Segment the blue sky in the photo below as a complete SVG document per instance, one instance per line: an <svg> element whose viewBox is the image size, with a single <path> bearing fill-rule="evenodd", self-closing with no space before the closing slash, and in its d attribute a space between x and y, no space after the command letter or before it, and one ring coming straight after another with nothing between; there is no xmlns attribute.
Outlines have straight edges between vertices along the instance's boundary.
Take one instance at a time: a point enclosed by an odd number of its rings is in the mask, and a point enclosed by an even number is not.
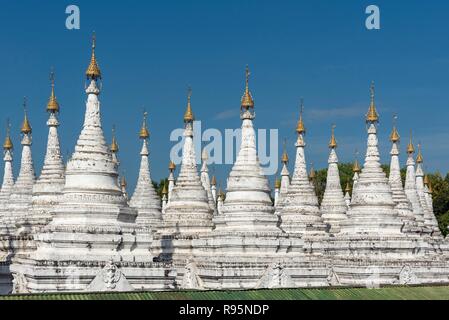
<svg viewBox="0 0 449 320"><path fill-rule="evenodd" d="M141 122L141 113L144 105L149 112L151 163L153 179L166 177L170 148L174 143L169 141L170 131L182 126L188 84L193 88L192 104L196 118L203 121L203 127L220 129L240 127L239 105L244 83L244 68L248 63L252 71L251 89L256 102L256 128L279 128L280 139L288 138L288 150L293 160L296 122L300 97L305 99L305 118L307 129L307 160L319 168L327 165L330 125L335 122L340 161L352 161L356 147L364 154L366 142L364 118L369 102L369 85L372 79L376 82L377 103L381 118L379 133L383 163L388 162L390 144L388 140L393 113L399 114L398 127L404 139L401 147L404 151L409 130L413 129L416 140L422 142L427 170L449 171L449 130L447 123L449 116L449 27L447 23L449 5L447 1L387 1L138 1L11 1L2 3L0 13L1 64L0 83L1 121L12 120L17 173L20 154L19 127L23 117L21 106L24 95L28 96L30 117L34 131L33 151L36 169L39 173L43 161L47 135L45 106L50 92L48 76L51 65L56 69L56 89L60 106L62 153L72 152L83 121L85 105L84 73L90 58L90 40L93 29L97 34L97 54L104 77L101 99L103 122L106 137L110 140L112 124L116 124L122 165L120 170L125 171L132 190L138 173L140 144L137 135ZM379 5L381 12L381 31L368 31L365 27L365 7L371 4ZM79 5L81 13L81 30L65 29L65 7L71 4ZM214 166L218 179L224 182L230 166Z"/></svg>

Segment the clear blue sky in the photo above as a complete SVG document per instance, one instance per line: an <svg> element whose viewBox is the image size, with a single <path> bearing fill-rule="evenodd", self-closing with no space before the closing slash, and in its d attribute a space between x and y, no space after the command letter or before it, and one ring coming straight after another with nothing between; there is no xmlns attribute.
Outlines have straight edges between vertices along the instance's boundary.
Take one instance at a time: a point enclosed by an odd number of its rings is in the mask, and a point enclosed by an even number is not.
<svg viewBox="0 0 449 320"><path fill-rule="evenodd" d="M193 86L193 110L205 127L222 129L240 127L239 104L243 88L244 66L249 63L252 71L251 87L256 103L257 118L255 123L258 128L280 128L280 136L289 140L288 150L293 160L294 131L300 96L305 98L307 135L307 157L318 169L327 165L330 124L337 123L338 152L341 161L352 161L355 147L365 154L366 134L363 118L369 104L369 86L371 79L376 82L378 107L381 115L380 139L383 162L388 162L390 144L388 140L393 112L399 115L398 127L404 139L402 146L403 152L410 127L414 129L416 140L422 141L426 168L446 173L449 169L449 89L449 2L443 1L373 1L129 1L10 1L2 3L0 13L1 64L0 81L1 121L12 118L17 173L20 157L19 128L23 115L21 107L23 95L28 96L30 117L34 130L34 155L36 170L41 171L47 135L45 106L49 95L48 73L51 66L55 67L57 75L57 94L61 107L61 136L63 153L72 152L81 127L85 108L84 73L90 58L90 40L93 29L97 34L97 54L104 77L102 99L103 125L107 138L111 137L110 128L115 122L121 147L120 158L132 190L138 173L140 142L136 136L141 123L141 110L144 105L150 113L151 147L151 167L154 180L166 176L170 147L169 134L173 129L182 126L187 85ZM365 27L365 7L370 4L378 4L381 10L381 31L368 31ZM70 4L78 4L81 11L81 30L65 29L65 7ZM219 180L224 181L230 166L214 166Z"/></svg>

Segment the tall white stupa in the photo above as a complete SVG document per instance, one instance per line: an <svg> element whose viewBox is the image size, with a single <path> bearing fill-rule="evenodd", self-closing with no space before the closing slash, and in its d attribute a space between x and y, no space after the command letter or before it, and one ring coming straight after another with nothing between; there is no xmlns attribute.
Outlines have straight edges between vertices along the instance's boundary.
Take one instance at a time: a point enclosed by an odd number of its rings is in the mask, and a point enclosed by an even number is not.
<svg viewBox="0 0 449 320"><path fill-rule="evenodd" d="M303 105L301 102L301 110L299 119L296 130L297 134L295 167L291 181L286 194L281 198L279 206L280 208L277 213L280 217L280 225L281 229L288 233L295 233L315 235L322 235L329 227L322 219L317 197L313 185L313 181L314 177L309 177L307 171L305 152L305 137L306 131L303 120Z"/></svg>
<svg viewBox="0 0 449 320"><path fill-rule="evenodd" d="M371 102L366 119L368 130L367 152L366 153L365 163L356 184L354 185L350 209L347 212L348 219L341 223L341 233L357 234L368 233L399 234L403 224L398 215L392 196L392 192L386 176L381 167L378 146L377 129L378 115L375 104L374 95L374 84L371 85Z"/></svg>

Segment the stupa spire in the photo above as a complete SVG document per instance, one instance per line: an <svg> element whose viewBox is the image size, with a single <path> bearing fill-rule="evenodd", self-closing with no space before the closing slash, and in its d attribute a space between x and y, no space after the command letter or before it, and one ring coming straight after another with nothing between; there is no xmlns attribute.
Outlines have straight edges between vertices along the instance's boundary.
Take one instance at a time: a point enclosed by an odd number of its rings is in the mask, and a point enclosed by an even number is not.
<svg viewBox="0 0 449 320"><path fill-rule="evenodd" d="M174 162L170 160L169 164L168 168L169 168L168 187L167 202L169 202L171 198L171 196L175 183L175 178L174 173L176 169L176 166Z"/></svg>
<svg viewBox="0 0 449 320"><path fill-rule="evenodd" d="M142 148L140 153L141 159L139 174L135 190L130 200L130 206L138 210L137 223L145 227L155 230L161 220L161 200L157 194L152 182L149 165L148 137L150 136L147 124L147 112L144 112L143 117L143 124L138 137L142 140Z"/></svg>
<svg viewBox="0 0 449 320"><path fill-rule="evenodd" d="M406 175L404 191L405 191L406 195L412 206L412 210L414 214L416 220L420 226L423 226L425 217L424 214L424 210L421 205L419 199L416 183L416 179L415 164L414 156L415 150L412 139L412 131L410 131L410 139L408 144L407 149L408 158L406 164Z"/></svg>
<svg viewBox="0 0 449 320"><path fill-rule="evenodd" d="M399 148L400 136L397 130L396 125L396 121L397 117L395 115L392 122L394 122L392 131L390 136L390 140L392 143L392 148L390 153L391 157L390 167L389 182L392 192L393 201L395 202L397 210L401 219L406 225L409 230L415 226L416 226L416 219L413 213L411 204L408 199L403 188L400 168L399 153L400 155Z"/></svg>
<svg viewBox="0 0 449 320"><path fill-rule="evenodd" d="M246 71L245 86L245 90L241 100L241 109L244 110L248 110L252 108L254 108L254 101L252 97L251 93L249 89L249 83L250 71L248 66L246 66Z"/></svg>
<svg viewBox="0 0 449 320"><path fill-rule="evenodd" d="M217 202L217 190L216 186L217 184L216 177L214 174L211 179L211 190L213 198L215 205Z"/></svg>
<svg viewBox="0 0 449 320"><path fill-rule="evenodd" d="M3 181L0 193L0 207L4 207L13 189L14 184L13 165L13 144L11 140L10 133L11 125L8 119L6 127L6 136L3 147L4 151L4 170Z"/></svg>
<svg viewBox="0 0 449 320"><path fill-rule="evenodd" d="M126 178L124 174L122 174L122 176L120 180L120 185L122 192L123 195L126 200L130 199L129 198L127 190L127 182Z"/></svg>
<svg viewBox="0 0 449 320"><path fill-rule="evenodd" d="M288 156L286 146L286 140L284 140L283 146L282 163L281 178L280 182L281 184L279 189L280 197L281 197L287 193L289 185L290 185L290 174L288 168L289 157Z"/></svg>
<svg viewBox="0 0 449 320"><path fill-rule="evenodd" d="M92 51L91 60L89 65L86 71L86 76L88 80L93 80L95 81L102 78L101 71L99 67L97 62L95 50L96 50L96 35L94 31L92 38Z"/></svg>
<svg viewBox="0 0 449 320"><path fill-rule="evenodd" d="M50 74L51 88L51 92L48 104L46 109L49 114L49 118L47 122L48 130L47 148L43 167L40 175L33 188L33 196L32 201L34 218L41 219L35 223L45 225L51 218L54 208L59 202L65 182L65 168L62 157L58 132L58 128L60 124L58 118L58 114L60 110L60 106L56 99L55 90L55 75L53 69Z"/></svg>
<svg viewBox="0 0 449 320"><path fill-rule="evenodd" d="M340 176L338 166L338 158L336 152L337 144L335 136L335 125L332 125L332 131L329 145L330 151L328 162L328 169L327 174L326 187L321 205L321 211L323 220L331 226L330 231L334 233L339 232L340 222L346 219L346 214L347 208L340 182Z"/></svg>
<svg viewBox="0 0 449 320"><path fill-rule="evenodd" d="M359 178L359 174L361 173L361 168L358 159L359 152L356 150L355 154L355 158L352 170L353 172L353 190Z"/></svg>
<svg viewBox="0 0 449 320"><path fill-rule="evenodd" d="M345 203L347 207L348 208L349 208L351 201L351 194L350 196L351 188L350 181L347 181L346 187L345 190L345 198L344 196Z"/></svg>
<svg viewBox="0 0 449 320"><path fill-rule="evenodd" d="M304 139L305 133L305 127L302 119L303 115L303 102L301 101L300 117L297 128L296 155L294 171L287 193L280 201L279 206L280 208L278 213L281 217L281 228L288 233L323 233L327 226L323 223L321 216L317 197L312 183L309 179L305 156L305 143Z"/></svg>
<svg viewBox="0 0 449 320"><path fill-rule="evenodd" d="M208 157L207 150L203 149L201 156L202 161L201 174L201 181L205 190L206 190L210 207L215 211L216 209L214 198L212 192L210 180L208 167L207 165Z"/></svg>
<svg viewBox="0 0 449 320"><path fill-rule="evenodd" d="M366 122L370 124L376 123L379 121L379 117L376 109L375 102L375 89L374 80L371 84L370 89L370 95L371 99L370 106L368 112L366 116Z"/></svg>
<svg viewBox="0 0 449 320"><path fill-rule="evenodd" d="M116 129L115 125L113 125L112 130L112 142L111 140L110 150L112 154L113 161L117 164L117 167L119 164L118 155L119 149L119 145L116 136Z"/></svg>
<svg viewBox="0 0 449 320"><path fill-rule="evenodd" d="M53 70L52 70L50 74L51 86L51 92L49 100L47 106L47 111L50 113L58 113L59 111L59 104L56 98L55 91L55 74Z"/></svg>

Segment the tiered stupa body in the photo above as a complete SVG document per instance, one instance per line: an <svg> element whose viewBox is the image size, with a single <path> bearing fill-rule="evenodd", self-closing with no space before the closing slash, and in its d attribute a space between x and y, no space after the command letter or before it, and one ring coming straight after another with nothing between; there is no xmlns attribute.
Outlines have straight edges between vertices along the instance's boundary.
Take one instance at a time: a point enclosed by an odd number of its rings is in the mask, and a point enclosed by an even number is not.
<svg viewBox="0 0 449 320"><path fill-rule="evenodd" d="M141 153L141 161L138 180L136 188L130 202L130 206L138 210L137 223L141 226L155 231L162 219L161 206L161 199L157 194L152 182L149 166L149 158L148 143L149 133L146 122L146 112L144 118L144 120L139 136L143 143Z"/></svg>
<svg viewBox="0 0 449 320"><path fill-rule="evenodd" d="M340 226L340 222L346 219L346 215L347 207L341 186L338 165L338 158L336 152L337 144L334 133L334 128L333 126L331 140L328 147L331 149L328 161L328 170L327 174L326 187L321 205L321 212L324 222L330 225L330 232L335 233L339 232Z"/></svg>
<svg viewBox="0 0 449 320"><path fill-rule="evenodd" d="M35 235L38 249L26 258L16 259L11 267L14 278L14 292L85 291L128 291L141 288L154 289L171 288L174 279L170 267L152 263L149 252L151 240L148 231L138 227L135 222L137 212L128 207L117 182L117 166L105 141L101 125L98 81L101 77L93 50L91 63L86 74L90 83L86 90L87 98L84 125L73 154L67 165L65 185L62 198L56 209L52 222L44 228L40 234Z"/></svg>
<svg viewBox="0 0 449 320"><path fill-rule="evenodd" d="M314 177L308 177L305 155L305 141L304 137L306 132L301 112L301 114L296 131L297 131L296 154L295 167L291 182L286 194L280 201L280 210L276 213L280 216L281 224L281 229L288 233L294 233L316 235L322 235L330 227L323 222L320 211L317 198L313 184Z"/></svg>
<svg viewBox="0 0 449 320"><path fill-rule="evenodd" d="M414 214L413 215L412 206L406 195L403 187L400 169L399 154L399 145L400 137L395 125L391 134L390 139L392 143L392 148L390 153L391 157L389 180L389 182L392 192L392 198L396 205L396 209L401 219L404 223L404 227L403 231L412 232L422 232L422 227L419 227Z"/></svg>
<svg viewBox="0 0 449 320"><path fill-rule="evenodd" d="M47 122L49 129L47 144L47 148L43 167L39 178L33 188L32 206L33 216L33 228L39 228L45 225L51 220L54 209L61 199L62 195L62 191L65 183L65 169L61 155L58 131L59 122L57 116L59 112L59 105L56 99L54 88L54 78L52 75L52 89L50 98L47 107L47 111L49 114L49 118Z"/></svg>

